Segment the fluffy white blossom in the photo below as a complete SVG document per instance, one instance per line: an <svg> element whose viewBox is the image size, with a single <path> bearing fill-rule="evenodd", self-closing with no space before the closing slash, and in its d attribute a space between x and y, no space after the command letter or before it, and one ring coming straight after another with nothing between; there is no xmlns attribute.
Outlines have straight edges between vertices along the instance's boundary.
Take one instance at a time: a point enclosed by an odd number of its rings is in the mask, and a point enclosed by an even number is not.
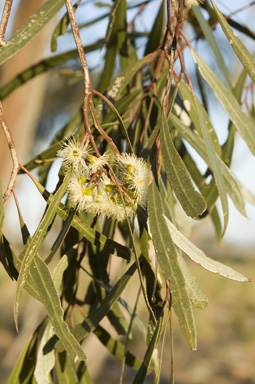
<svg viewBox="0 0 255 384"><path fill-rule="evenodd" d="M93 155L88 155L88 167L91 174L93 174L97 172L108 160L108 154L106 151L102 156L98 157L97 157Z"/></svg>
<svg viewBox="0 0 255 384"><path fill-rule="evenodd" d="M142 158L138 158L134 155L124 154L115 158L117 187L102 169L108 161L108 154L106 153L99 157L92 155L88 148L88 144L84 145L78 141L72 138L65 143L62 149L58 151L57 156L63 158L64 169L68 169L72 166L73 174L67 188L70 206L77 207L78 211L86 211L96 215L102 214L119 221L123 221L128 217L132 217L136 212L138 205L145 205L149 178L149 169L147 164Z"/></svg>
<svg viewBox="0 0 255 384"><path fill-rule="evenodd" d="M71 137L57 153L57 157L63 158L63 165L67 167L73 166L74 171L86 173L89 170L86 167L85 160L89 154L88 145L88 144L83 145L82 143Z"/></svg>
<svg viewBox="0 0 255 384"><path fill-rule="evenodd" d="M76 176L78 175L74 174L70 181L67 189L69 193L68 198L69 196L69 202L72 207L78 206L77 207L78 211L88 211L91 203L93 202L96 197L97 193L96 188L94 185L90 185L89 181L82 175Z"/></svg>
<svg viewBox="0 0 255 384"><path fill-rule="evenodd" d="M131 197L133 197L137 204L144 205L146 201L148 185L149 181L149 170L148 166L145 161L141 158L137 158L134 154L130 155L131 154L124 154L123 157L118 156L117 160L117 164L119 172L119 177L121 181L125 186L127 191Z"/></svg>

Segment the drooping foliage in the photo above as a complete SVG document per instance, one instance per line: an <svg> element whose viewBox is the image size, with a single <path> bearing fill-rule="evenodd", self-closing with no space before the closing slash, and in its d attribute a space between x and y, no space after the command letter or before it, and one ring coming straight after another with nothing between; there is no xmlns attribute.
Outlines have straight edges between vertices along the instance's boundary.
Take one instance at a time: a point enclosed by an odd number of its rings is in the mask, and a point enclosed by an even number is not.
<svg viewBox="0 0 255 384"><path fill-rule="evenodd" d="M92 333L122 364L122 378L126 364L134 369L133 383L142 383L149 372L154 371L155 383L160 383L161 353L156 353L158 346L164 342L165 331L171 322L174 310L183 334L191 348L195 350L197 346L193 306L204 310L208 301L185 262L186 256L209 271L240 282L250 281L246 276L219 262L211 259L190 241L183 230L183 223L199 222L210 216L218 242L222 238L229 223L229 198L241 213L245 216L245 198L254 203L255 198L237 181L230 168L235 144L235 137L239 135L247 145L247 150L255 155L255 144L253 106L243 109L253 99L246 94L254 89L255 60L235 31L254 39L252 32L233 18L221 13L214 1L159 1L129 2L125 0L95 4L95 10L105 8L105 13L96 14L86 23L80 23L88 5L81 1L71 4L70 0L48 0L6 43L0 50L0 63L5 62L32 39L62 8L66 11L50 37L52 52L58 51L58 37L68 33L73 33L77 48L52 55L27 69L11 80L0 89L1 101L23 84L42 73L61 70L63 65L72 69L72 58L80 59L82 76L70 70L70 75L82 84L84 96L77 111L57 133L48 148L24 165L19 165L19 173L27 173L48 205L34 234L30 235L17 204L21 226L12 230L22 233L23 245L21 253L16 255L6 235L1 231L1 263L12 280L17 280L14 311L15 324L18 330L19 302L24 289L44 306L46 315L25 346L11 374L8 383L38 383L67 382L92 383L86 358L86 348L80 343ZM221 145L212 121L205 92L205 82L212 91L228 117L225 142ZM221 29L244 69L235 83L232 79L231 73L214 32L216 27ZM109 20L105 36L92 44L82 47L82 40L89 26L96 24L100 30L102 20ZM129 351L128 341L133 327L138 329L144 340L144 360ZM42 254L42 246L57 217L63 223L49 254ZM196 49L199 39L205 40L217 64L217 74L201 57ZM53 164L60 159L61 163L55 190L52 194L45 187ZM87 63L87 54L102 55L101 48L105 54L103 68L94 69L96 77ZM149 32L141 31L141 19L145 13L154 15ZM124 297L125 288L138 297L133 309ZM0 209L0 229L4 220L4 205L9 193L1 194ZM136 306L146 307L148 319L139 319ZM113 267L118 258L122 259L121 267L116 274ZM111 328L105 329L99 322L107 317ZM4 115L2 110L1 122L6 132L11 132L11 127L5 126ZM196 160L199 156L206 165L204 173ZM187 24L192 28L193 38L185 34ZM196 68L195 75L190 72L189 67ZM36 178L30 174L34 170L38 170Z"/></svg>

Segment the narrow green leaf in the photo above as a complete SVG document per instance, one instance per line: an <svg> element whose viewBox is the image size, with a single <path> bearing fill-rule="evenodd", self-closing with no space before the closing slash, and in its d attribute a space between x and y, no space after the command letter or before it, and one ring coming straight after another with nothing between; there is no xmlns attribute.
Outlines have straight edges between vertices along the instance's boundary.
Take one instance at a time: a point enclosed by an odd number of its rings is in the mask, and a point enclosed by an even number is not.
<svg viewBox="0 0 255 384"><path fill-rule="evenodd" d="M86 363L83 361L79 361L75 363L75 367L76 373L78 379L78 383L81 384L93 384L93 381L92 381L90 376L88 370Z"/></svg>
<svg viewBox="0 0 255 384"><path fill-rule="evenodd" d="M201 137L203 138L203 135L201 129L200 123L197 112L197 109L194 97L192 93L187 84L183 81L181 81L179 85L179 89L182 96L184 105L194 125L194 126ZM217 154L221 157L222 151L221 147L219 143L218 138L209 117L207 112L204 107L200 102L201 101L197 101L200 105L200 109L202 109L202 112L204 116L213 145L215 150Z"/></svg>
<svg viewBox="0 0 255 384"><path fill-rule="evenodd" d="M232 174L230 170L222 160L218 158L222 174L224 178L225 183L225 187L228 193L236 207L244 216L246 216L245 207L245 202L244 197L242 193L240 185L237 181ZM182 137L195 149L200 156L204 159L207 164L209 164L209 160L207 152L205 149L204 141L179 119L171 113L170 115L170 120L174 126L179 132Z"/></svg>
<svg viewBox="0 0 255 384"><path fill-rule="evenodd" d="M63 353L56 353L56 367L57 373L58 383L65 384L78 384L78 379L74 370L74 368L67 353L65 352L61 352Z"/></svg>
<svg viewBox="0 0 255 384"><path fill-rule="evenodd" d="M236 281L244 282L251 281L242 274L223 264L208 257L203 251L198 248L185 236L179 231L177 229L165 215L164 217L165 221L167 225L169 233L171 233L172 238L177 247L187 254L192 260L211 272L220 274L220 275Z"/></svg>
<svg viewBox="0 0 255 384"><path fill-rule="evenodd" d="M129 248L118 243L113 240L109 239L98 231L96 231L84 222L81 222L79 217L75 215L72 223L72 227L74 228L83 236L90 242L95 245L101 250L114 254L127 260L129 260L131 255L131 251ZM39 182L36 182L36 186L48 204L52 203L54 196L47 191ZM69 211L61 202L57 208L57 214L65 221L69 215Z"/></svg>
<svg viewBox="0 0 255 384"><path fill-rule="evenodd" d="M64 63L69 60L78 56L77 48L73 50L68 51L58 55L44 59L35 64L21 72L4 85L0 90L0 99L2 100L12 93L15 89L29 81L35 77L43 73ZM94 43L87 46L84 46L84 50L86 53L95 51L96 50L102 48L103 44L103 40L101 39Z"/></svg>
<svg viewBox="0 0 255 384"><path fill-rule="evenodd" d="M197 112L202 132L209 160L209 168L212 170L221 201L222 205L224 221L223 234L224 234L227 227L229 214L228 207L227 194L226 190L223 176L221 172L220 166L214 148L204 116L199 103L196 98L195 100L197 109Z"/></svg>
<svg viewBox="0 0 255 384"><path fill-rule="evenodd" d="M229 41L233 49L252 80L254 84L255 82L255 66L254 57L250 54L248 50L245 46L235 34L230 26L226 20L216 6L215 7L214 1L211 0L215 13L216 16L220 24L225 35Z"/></svg>
<svg viewBox="0 0 255 384"><path fill-rule="evenodd" d="M89 334L89 333L95 329L100 322L107 314L110 310L113 305L118 299L125 287L137 268L136 263L133 263L131 266L123 275L118 281L107 296L103 299L99 307L90 313L87 317L82 323L75 326L71 331L75 338L80 341ZM63 347L61 343L58 342L56 346L58 350L62 350Z"/></svg>
<svg viewBox="0 0 255 384"><path fill-rule="evenodd" d="M252 153L255 155L255 141L254 128L255 122L250 118L246 114L241 108L238 102L231 92L226 86L223 82L214 72L202 59L195 51L196 50L191 49L191 52L201 74L205 80L212 89L216 97L221 104L225 111L228 115L231 121L235 124L236 128L242 137L249 147Z"/></svg>
<svg viewBox="0 0 255 384"><path fill-rule="evenodd" d="M169 231L163 216L163 205L161 196L154 181L149 187L148 194L148 211L150 227L152 238L160 268L165 279L169 280L172 294L173 307L177 316L183 333L185 337L192 349L196 349L196 330L191 305L185 285L185 281L180 267L178 261L176 249Z"/></svg>
<svg viewBox="0 0 255 384"><path fill-rule="evenodd" d="M104 346L108 349L109 352L119 360L122 361L125 357L125 363L129 366L136 370L138 370L142 364L141 360L136 357L131 353L129 351L125 352L125 346L120 342L116 340L103 328L99 325L94 329L94 331L93 332Z"/></svg>
<svg viewBox="0 0 255 384"><path fill-rule="evenodd" d="M7 384L29 384L33 382L34 384L33 377L36 361L37 343L37 339L35 333L29 338L28 342L22 351L14 368L8 380Z"/></svg>
<svg viewBox="0 0 255 384"><path fill-rule="evenodd" d="M158 320L156 326L154 330L153 335L146 351L142 364L133 381L133 384L140 384L144 382L144 379L149 369L152 356L154 351L157 346L161 332L162 328L162 315Z"/></svg>
<svg viewBox="0 0 255 384"><path fill-rule="evenodd" d="M233 152L234 148L234 144L236 129L234 124L230 121L229 120L228 132L228 136L225 142L222 146L222 158L228 167L230 167L232 160ZM233 93L237 100L239 104L241 104L242 96L244 90L245 82L247 76L247 72L244 68L238 79L234 88Z"/></svg>
<svg viewBox="0 0 255 384"><path fill-rule="evenodd" d="M216 206L214 204L214 206L210 211L210 217L212 221L214 227L217 240L220 245L222 238L222 227L221 222L218 211Z"/></svg>
<svg viewBox="0 0 255 384"><path fill-rule="evenodd" d="M124 64L128 55L127 50L127 33L126 10L126 0L116 0L113 4L106 36L107 50L105 57L105 64L103 72L101 77L100 84L100 92L104 92L107 88L111 80L115 65L115 61L118 52L120 55L121 67L122 71L126 65Z"/></svg>
<svg viewBox="0 0 255 384"><path fill-rule="evenodd" d="M21 263L20 259L17 257L14 251L11 247L7 239L3 236L2 240L0 240L0 259L6 271L10 277L12 279L13 279L17 280L19 271L20 271ZM41 301L40 295L39 294L33 284L33 282L30 276L28 274L24 287L28 293L36 299L36 300Z"/></svg>
<svg viewBox="0 0 255 384"><path fill-rule="evenodd" d="M160 120L160 136L161 140L162 154L165 170L169 181L175 193L177 198L182 206L187 215L192 217L196 217L203 213L206 208L206 203L202 196L196 191L192 182L189 174L183 162L174 145L169 131L169 127L166 120L165 116L162 112Z"/></svg>
<svg viewBox="0 0 255 384"><path fill-rule="evenodd" d="M53 349L47 352L43 349L47 343L54 335L53 328L50 321L47 321L44 327L40 329L41 337L39 348L37 354L37 360L35 369L34 376L38 384L49 384L51 383L49 375L55 364L55 354Z"/></svg>
<svg viewBox="0 0 255 384"><path fill-rule="evenodd" d="M16 363L7 382L7 384L19 384L20 382L20 376L23 366L24 366L26 357L27 357L28 351L31 346L33 340L31 335L28 340L28 341L20 354Z"/></svg>
<svg viewBox="0 0 255 384"><path fill-rule="evenodd" d="M187 266L182 256L178 253L178 261L180 265L185 281L186 288L188 292L188 294L191 300L195 307L200 309L204 309L206 308L208 304L208 300L204 293L201 291L195 278Z"/></svg>
<svg viewBox="0 0 255 384"><path fill-rule="evenodd" d="M41 258L35 256L32 261L30 269L30 273L39 292L49 317L55 333L63 343L64 347L74 361L87 359L84 352L80 345L71 333L66 323L63 318L64 313L60 303L60 299L57 293L56 288L53 281L49 270L47 266Z"/></svg>
<svg viewBox="0 0 255 384"><path fill-rule="evenodd" d="M200 7L193 7L192 10L196 17L207 41L214 55L218 65L222 72L229 87L232 91L233 87L230 77L229 72L229 71L226 66L220 50L218 44L215 39L209 24L205 19L202 12L201 11Z"/></svg>
<svg viewBox="0 0 255 384"><path fill-rule="evenodd" d="M58 37L64 35L66 31L69 24L69 17L67 13L65 13L63 17L60 19L55 28L52 35L51 42L51 52L55 52L57 49L57 41ZM75 12L79 5L81 1L82 0L78 0L80 1L77 1L73 7L72 7L74 12Z"/></svg>
<svg viewBox="0 0 255 384"><path fill-rule="evenodd" d="M163 29L165 26L165 1L162 1L158 13L156 17L152 28L150 32L144 55L146 55L150 53L155 51L160 45L162 38Z"/></svg>
<svg viewBox="0 0 255 384"><path fill-rule="evenodd" d="M34 257L37 253L39 249L47 234L48 227L52 223L61 200L63 196L66 191L68 183L70 178L70 174L67 174L62 184L54 196L49 204L48 209L43 218L33 237L31 242L25 247L23 253L25 254L21 258L22 262L18 279L17 284L17 288L15 297L14 310L14 318L16 327L18 330L18 308L19 300L21 296L22 292L28 273L30 265Z"/></svg>
<svg viewBox="0 0 255 384"><path fill-rule="evenodd" d="M76 211L75 207L74 209L71 210L67 218L63 223L62 228L60 232L57 237L52 246L51 251L49 255L45 261L47 265L50 262L57 251L60 247L64 240L72 224L72 221L75 215Z"/></svg>
<svg viewBox="0 0 255 384"><path fill-rule="evenodd" d="M0 51L0 65L8 59L15 54L35 37L50 20L51 20L64 4L64 0L48 0L40 9L29 18L13 36L9 39L4 47Z"/></svg>

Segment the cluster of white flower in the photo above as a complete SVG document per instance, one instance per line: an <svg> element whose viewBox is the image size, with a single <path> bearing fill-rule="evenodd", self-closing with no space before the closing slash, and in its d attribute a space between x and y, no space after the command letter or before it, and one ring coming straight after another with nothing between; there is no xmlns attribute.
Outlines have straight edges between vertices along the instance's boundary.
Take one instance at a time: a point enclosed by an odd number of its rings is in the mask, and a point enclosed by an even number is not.
<svg viewBox="0 0 255 384"><path fill-rule="evenodd" d="M72 207L77 206L79 211L86 211L96 215L102 214L120 221L124 220L127 216L130 217L134 215L137 209L138 205L144 206L146 202L147 189L149 180L149 168L144 160L133 155L125 154L115 157L114 164L116 171L116 175L111 179L104 166L109 160L107 153L99 157L93 156L87 144L83 144L73 139L69 139L58 152L57 156L63 159L63 165L66 170L72 167L73 173L68 186L69 201Z"/></svg>

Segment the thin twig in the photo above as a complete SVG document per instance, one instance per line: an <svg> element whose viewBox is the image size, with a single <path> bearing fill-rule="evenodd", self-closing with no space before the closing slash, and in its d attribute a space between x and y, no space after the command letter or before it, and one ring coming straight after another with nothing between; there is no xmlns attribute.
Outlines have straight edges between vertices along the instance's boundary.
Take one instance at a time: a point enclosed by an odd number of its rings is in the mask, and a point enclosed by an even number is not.
<svg viewBox="0 0 255 384"><path fill-rule="evenodd" d="M0 46L2 46L2 47L6 45L5 38L5 34L9 18L11 11L12 4L13 0L6 0L1 20L0 29Z"/></svg>
<svg viewBox="0 0 255 384"><path fill-rule="evenodd" d="M2 106L2 104L0 101L0 120L7 142L9 147L12 160L13 164L13 167L11 172L11 176L5 193L4 192L3 199L5 203L7 199L8 199L10 195L12 190L14 187L18 172L19 168L19 164L16 150L12 136L11 132L8 127L4 114Z"/></svg>
<svg viewBox="0 0 255 384"><path fill-rule="evenodd" d="M71 0L65 0L67 10L75 41L78 51L79 56L84 74L85 88L85 93L83 107L84 120L84 124L85 128L89 135L90 136L91 136L90 129L88 112L88 108L89 100L91 100L92 94L92 90L90 78L88 65L83 48L82 41L80 35L78 26L75 17L72 5Z"/></svg>

